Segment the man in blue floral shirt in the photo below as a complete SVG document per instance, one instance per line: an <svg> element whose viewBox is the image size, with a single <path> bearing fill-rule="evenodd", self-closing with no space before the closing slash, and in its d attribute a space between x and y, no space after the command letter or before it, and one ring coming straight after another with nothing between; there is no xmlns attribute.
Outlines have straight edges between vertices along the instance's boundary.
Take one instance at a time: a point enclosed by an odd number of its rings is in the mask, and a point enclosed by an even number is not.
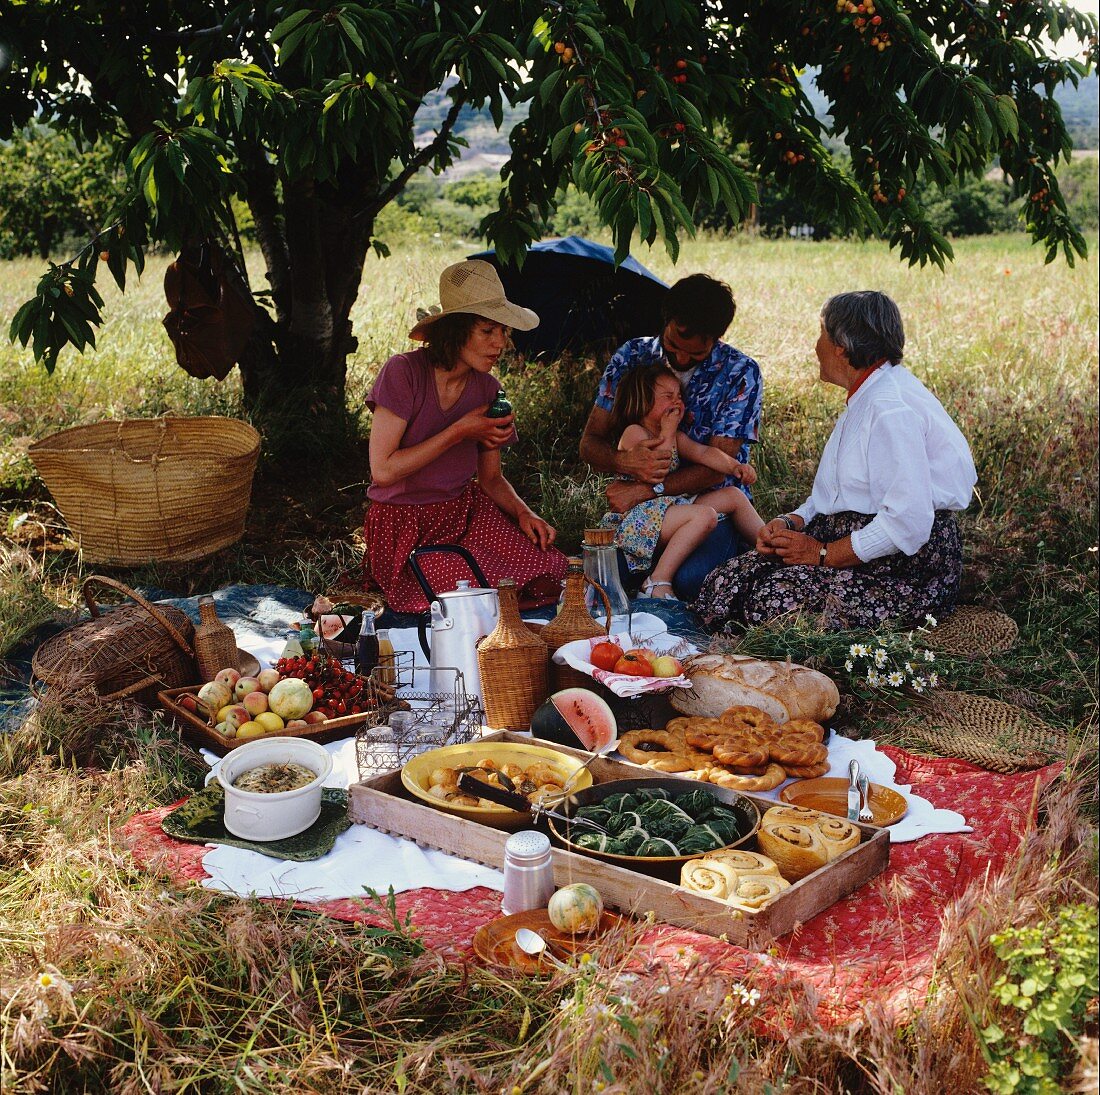
<svg viewBox="0 0 1100 1095"><path fill-rule="evenodd" d="M749 462L749 443L758 441L762 399L762 376L757 362L721 340L737 309L728 285L700 273L676 281L667 295L663 311L664 328L659 336L633 339L619 349L607 365L580 444L581 455L596 471L630 478L611 483L606 490L610 509L621 514L646 499L665 494L694 494L721 485L736 485L751 497L749 487L700 465L689 465L669 474L671 452L658 437L620 452L611 428L611 410L621 377L638 367L666 359L680 377L686 412L680 428L695 441L714 446L743 463ZM683 600L694 600L707 573L742 549L729 521L723 519L704 543L683 563L674 580L674 591Z"/></svg>

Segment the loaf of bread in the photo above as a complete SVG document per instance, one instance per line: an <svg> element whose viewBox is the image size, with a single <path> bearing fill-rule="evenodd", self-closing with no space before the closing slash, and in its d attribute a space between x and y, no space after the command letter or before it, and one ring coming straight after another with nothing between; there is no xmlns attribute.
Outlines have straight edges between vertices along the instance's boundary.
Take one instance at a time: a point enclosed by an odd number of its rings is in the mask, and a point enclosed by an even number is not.
<svg viewBox="0 0 1100 1095"><path fill-rule="evenodd" d="M839 703L839 691L830 678L819 672L792 662L762 660L740 655L698 654L683 660L683 672L692 682L692 689L674 689L670 698L673 705L684 714L715 718L732 706L747 705L764 711L780 724L801 718L823 723L835 712Z"/></svg>

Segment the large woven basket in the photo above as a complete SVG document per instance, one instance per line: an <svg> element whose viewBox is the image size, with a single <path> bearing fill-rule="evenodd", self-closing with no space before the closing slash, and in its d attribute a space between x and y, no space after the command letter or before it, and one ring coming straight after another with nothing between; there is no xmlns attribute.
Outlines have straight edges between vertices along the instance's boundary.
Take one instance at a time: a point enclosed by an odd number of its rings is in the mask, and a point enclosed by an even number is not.
<svg viewBox="0 0 1100 1095"><path fill-rule="evenodd" d="M81 546L86 562L139 565L152 561L183 562L202 558L241 539L260 445L259 433L244 421L219 417L172 417L102 422L64 430L31 445L29 455Z"/></svg>
<svg viewBox="0 0 1100 1095"><path fill-rule="evenodd" d="M82 590L92 618L45 641L36 651L32 660L33 679L63 693L77 693L91 688L101 700L118 700L130 697L153 706L157 691L192 684L198 680L192 645L195 630L188 615L176 607L152 604L135 591L111 578L92 574L85 582ZM124 593L133 603L102 613L91 589L97 583Z"/></svg>

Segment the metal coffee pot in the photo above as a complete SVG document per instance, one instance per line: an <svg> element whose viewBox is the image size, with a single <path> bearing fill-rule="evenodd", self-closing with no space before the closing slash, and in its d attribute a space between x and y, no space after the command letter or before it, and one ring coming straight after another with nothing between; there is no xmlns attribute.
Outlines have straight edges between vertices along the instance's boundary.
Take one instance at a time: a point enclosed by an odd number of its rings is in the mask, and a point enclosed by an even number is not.
<svg viewBox="0 0 1100 1095"><path fill-rule="evenodd" d="M427 620L422 617L419 626L420 644L430 664L429 688L432 693L454 691L456 687L454 668L461 672L467 694L483 701L476 643L495 629L499 616L498 593L488 583L475 560L465 549L452 545L432 545L414 550L410 559L410 566L431 606ZM417 561L417 556L439 551L448 551L462 556L481 586L474 586L470 580L458 580L456 590L439 593L433 591ZM429 626L431 634L430 646L427 638Z"/></svg>

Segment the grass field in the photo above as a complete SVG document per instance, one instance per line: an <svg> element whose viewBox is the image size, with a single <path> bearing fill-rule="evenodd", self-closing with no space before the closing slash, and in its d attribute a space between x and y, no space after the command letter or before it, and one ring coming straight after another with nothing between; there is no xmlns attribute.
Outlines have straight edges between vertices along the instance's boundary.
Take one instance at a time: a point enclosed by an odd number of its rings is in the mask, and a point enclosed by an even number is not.
<svg viewBox="0 0 1100 1095"><path fill-rule="evenodd" d="M1047 266L1021 236L960 241L948 272L907 269L880 244L700 240L687 244L675 270L661 251L636 256L667 280L701 269L729 281L739 304L730 340L761 362L766 382L764 439L756 454L761 512L775 512L803 498L843 396L813 382L817 313L828 294L854 288L882 288L897 299L908 327L907 363L937 391L970 440L980 472L978 497L965 518L966 600L1002 608L1020 624L1021 641L1003 657L947 665L951 687L1012 699L1070 735L1072 764L1048 808L1047 823L1014 874L991 892L987 905L941 941L945 966L966 972L930 995L927 1012L900 1032L873 1016L840 1035L809 1020L788 1046L758 1035L740 1014L700 1007L703 983L689 979L669 998L638 990L633 1033L623 1025L615 1042L591 1018L613 1006L614 984L582 971L534 985L526 995L487 973L427 954L400 924L377 936L281 908L180 888L135 870L111 834L131 813L172 802L198 784L204 765L160 729L119 711L43 709L32 725L0 739L0 1086L6 1091L635 1091L624 1074L653 1091L972 1091L988 1067L975 1026L999 968L989 936L1009 926L1051 926L1059 906L1096 908L1095 743L1097 724L1097 238L1079 267ZM0 347L0 660L40 621L77 601L84 571L25 453L30 442L68 424L164 412L242 414L238 382L193 381L175 366L162 328L164 259L156 259L137 288L124 296L104 287L108 319L94 354L64 353L50 378L18 347ZM121 572L122 580L191 593L231 580L280 581L321 589L354 560L367 462L363 453L295 479L282 468L262 467L245 542L202 566ZM509 457L510 473L571 545L600 508L602 483L577 464L576 444L599 372L592 361L543 368L510 366L506 379L524 440ZM468 247L421 242L396 247L389 261L369 260L354 318L360 347L349 368L349 401L359 403L379 365L404 343L414 305L435 301L438 271ZM834 644L805 630L750 635L746 641L840 672ZM853 708L868 730L907 745L916 741L904 704L858 701ZM0 265L0 323L31 293L42 264L24 260ZM1058 1083L1068 1086L1082 1024L1077 1017L1063 1040ZM665 1028L667 1052L657 1054L644 1031ZM1020 1018L997 1014L1012 1038ZM42 985L45 973L64 983L55 993Z"/></svg>

